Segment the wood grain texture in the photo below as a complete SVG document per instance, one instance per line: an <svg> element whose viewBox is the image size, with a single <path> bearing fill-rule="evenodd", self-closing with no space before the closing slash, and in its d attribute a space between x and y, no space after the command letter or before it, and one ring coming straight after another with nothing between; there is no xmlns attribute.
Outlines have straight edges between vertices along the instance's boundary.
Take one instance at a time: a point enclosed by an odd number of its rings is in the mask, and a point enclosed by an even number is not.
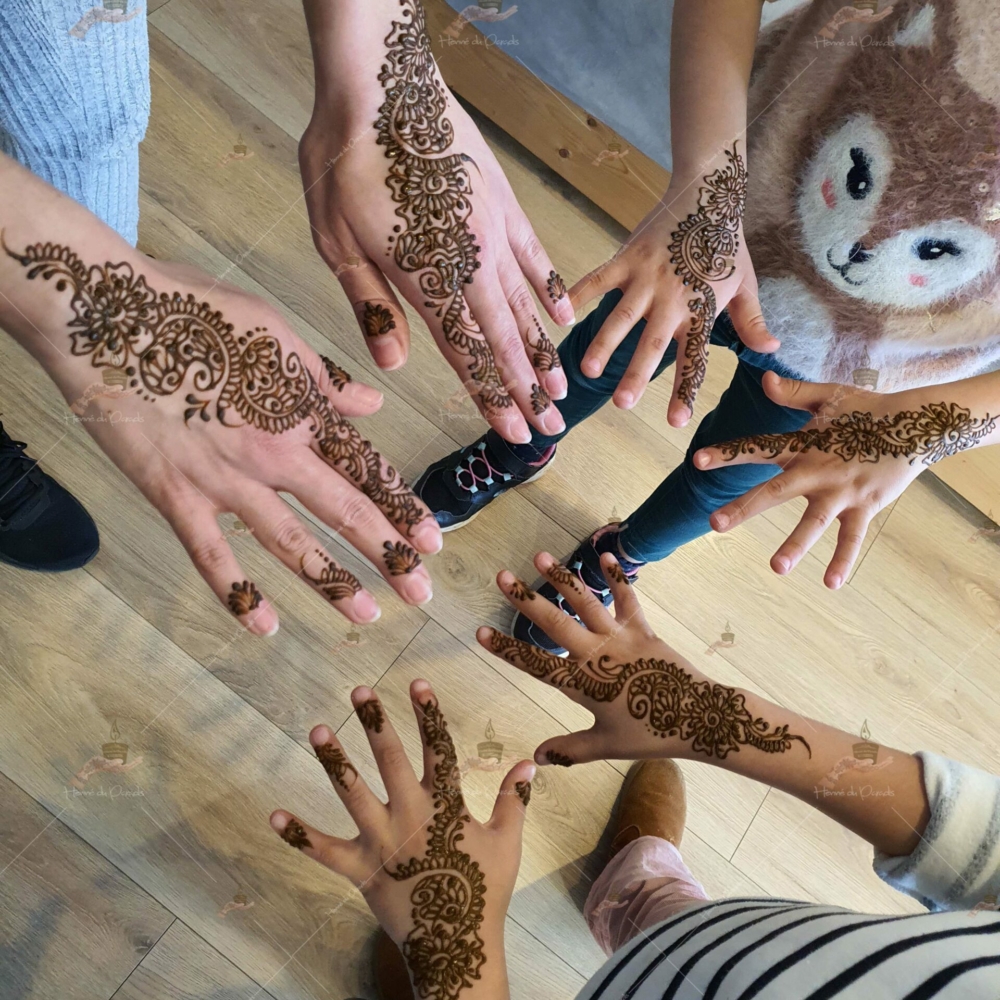
<svg viewBox="0 0 1000 1000"><path fill-rule="evenodd" d="M272 1000L273 995L247 976L182 922L177 920L149 952L115 995L115 1000Z"/></svg>
<svg viewBox="0 0 1000 1000"><path fill-rule="evenodd" d="M58 817L71 806L72 788L46 810L8 778L0 774L0 995L11 1000L49 1000L55 996L69 1000L93 1000L110 996L169 928L174 918L170 912L71 831ZM101 805L106 808L112 804L107 798Z"/></svg>

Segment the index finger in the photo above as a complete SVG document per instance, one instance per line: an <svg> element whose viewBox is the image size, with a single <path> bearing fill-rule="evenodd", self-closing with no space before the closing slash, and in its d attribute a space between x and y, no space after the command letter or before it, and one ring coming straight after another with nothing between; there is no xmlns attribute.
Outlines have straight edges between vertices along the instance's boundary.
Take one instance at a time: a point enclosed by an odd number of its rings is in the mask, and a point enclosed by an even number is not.
<svg viewBox="0 0 1000 1000"><path fill-rule="evenodd" d="M743 437L699 449L692 458L698 470L707 471L717 469L727 465L760 464L785 464L784 459L790 459L793 455L802 451L808 446L809 435L804 430L780 434L760 434Z"/></svg>
<svg viewBox="0 0 1000 1000"><path fill-rule="evenodd" d="M715 298L710 289L705 297L691 300L690 305L692 312L688 330L677 335L679 346L675 370L674 385L668 409L668 422L675 427L684 427L693 414L696 399L707 373L709 338L715 315Z"/></svg>
<svg viewBox="0 0 1000 1000"><path fill-rule="evenodd" d="M483 648L525 673L562 690L571 700L584 705L586 700L582 692L569 682L580 671L575 660L563 658L500 632L484 625L477 630L477 640Z"/></svg>

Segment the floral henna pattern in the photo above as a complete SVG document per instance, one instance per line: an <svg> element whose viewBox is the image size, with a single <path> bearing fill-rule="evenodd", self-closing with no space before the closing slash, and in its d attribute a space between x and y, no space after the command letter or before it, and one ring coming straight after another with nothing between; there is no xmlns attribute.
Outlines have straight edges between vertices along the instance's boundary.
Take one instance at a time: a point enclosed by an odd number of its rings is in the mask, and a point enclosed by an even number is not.
<svg viewBox="0 0 1000 1000"><path fill-rule="evenodd" d="M510 596L519 601L535 600L536 594L523 580L516 578L510 589Z"/></svg>
<svg viewBox="0 0 1000 1000"><path fill-rule="evenodd" d="M531 404L534 414L539 415L545 411L551 404L551 399L546 391L540 385L536 384L532 386L531 395Z"/></svg>
<svg viewBox="0 0 1000 1000"><path fill-rule="evenodd" d="M395 22L385 41L388 51L378 79L386 94L374 127L391 163L387 180L400 220L389 239L397 266L406 273L418 274L425 305L441 319L444 338L453 350L469 359L470 381L486 411L511 407L514 402L503 386L491 350L471 312L463 290L480 267L480 248L470 227L472 186L468 165L476 163L465 153L450 152L455 138L453 125L445 113L449 94L436 73L423 9L419 0L399 0L403 19Z"/></svg>
<svg viewBox="0 0 1000 1000"><path fill-rule="evenodd" d="M388 571L391 576L397 576L409 574L418 568L421 564L420 558L415 550L401 542L392 543L385 541L383 556Z"/></svg>
<svg viewBox="0 0 1000 1000"><path fill-rule="evenodd" d="M552 301L560 301L567 293L567 288L563 279L555 270L552 270L547 281L547 288L549 296Z"/></svg>
<svg viewBox="0 0 1000 1000"><path fill-rule="evenodd" d="M926 404L916 411L906 411L875 418L872 413L856 411L839 415L822 427L808 428L794 433L750 436L718 446L725 460L731 460L739 455L760 453L764 457L775 458L786 450L796 453L817 449L849 461L876 463L882 458L908 458L911 466L919 459L927 466L973 447L995 431L997 424L997 417L973 418L970 411L953 403Z"/></svg>
<svg viewBox="0 0 1000 1000"><path fill-rule="evenodd" d="M549 763L554 765L566 767L573 766L574 762L570 757L557 751L551 749L546 752L546 758Z"/></svg>
<svg viewBox="0 0 1000 1000"><path fill-rule="evenodd" d="M571 587L579 592L581 588L580 582L577 576L565 566L559 563L555 563L545 571L545 574L553 584L562 584Z"/></svg>
<svg viewBox="0 0 1000 1000"><path fill-rule="evenodd" d="M536 317L532 316L532 320L536 329L538 336L537 342L531 342L530 335L526 338L528 345L534 352L532 363L536 370L543 373L557 369L562 367L560 358L555 347Z"/></svg>
<svg viewBox="0 0 1000 1000"><path fill-rule="evenodd" d="M416 994L422 1000L456 1000L462 990L472 986L486 960L484 945L479 933L483 920L486 880L477 862L460 849L465 825L471 821L456 779L458 768L457 754L445 721L435 701L424 703L421 725L425 745L437 756L433 777L434 819L426 829L429 836L424 857L401 864L388 875L399 882L417 878L411 894L413 927L400 948L410 970Z"/></svg>
<svg viewBox="0 0 1000 1000"><path fill-rule="evenodd" d="M373 698L362 703L355 709L361 723L366 730L381 734L384 723L384 716L380 702Z"/></svg>
<svg viewBox="0 0 1000 1000"><path fill-rule="evenodd" d="M253 582L244 580L242 583L234 582L230 593L227 598L230 611L237 617L243 617L260 606L262 599L262 594Z"/></svg>
<svg viewBox="0 0 1000 1000"><path fill-rule="evenodd" d="M717 301L711 282L725 280L734 272L739 243L739 231L746 203L747 175L743 160L735 143L732 150L726 150L728 165L703 178L706 184L699 190L699 209L684 219L673 233L669 248L676 275L697 295L687 303L693 317L684 348L684 361L678 393L679 399L693 411L696 395L704 381L707 369L709 337L717 313Z"/></svg>
<svg viewBox="0 0 1000 1000"><path fill-rule="evenodd" d="M744 695L724 685L708 681L697 681L675 663L658 660L638 660L633 663L611 664L609 655L582 663L545 654L531 656L527 645L495 631L491 637L491 650L500 657L560 689L578 691L594 702L611 703L624 693L629 714L660 738L675 737L690 744L693 751L723 760L732 752L739 752L741 746L750 746L767 753L784 753L796 742L803 744L811 758L811 747L803 737L790 733L787 725L773 726L762 718L754 718L746 707Z"/></svg>
<svg viewBox="0 0 1000 1000"><path fill-rule="evenodd" d="M630 585L631 582L624 572L620 564L617 561L606 567L606 572L609 578L616 583Z"/></svg>
<svg viewBox="0 0 1000 1000"><path fill-rule="evenodd" d="M372 338L389 333L396 328L395 320L391 311L379 303L365 302L362 321L365 335Z"/></svg>
<svg viewBox="0 0 1000 1000"><path fill-rule="evenodd" d="M331 743L327 743L315 748L316 755L327 774L333 780L345 791L349 790L358 776L357 771L347 758L343 750ZM354 774L350 784L347 780L348 773Z"/></svg>
<svg viewBox="0 0 1000 1000"><path fill-rule="evenodd" d="M286 353L281 342L260 326L241 334L205 301L199 302L193 294L155 292L129 263L86 265L70 248L50 243L30 245L21 253L10 250L0 232L0 248L27 269L27 279L54 279L57 292L72 290L70 330L71 354L90 358L91 367L124 369L130 385L149 403L187 389L184 419L216 420L224 427L252 426L275 436L305 423L313 435L314 447L323 459L351 480L396 524L411 529L428 516L394 468L383 461L367 440L334 408L296 353ZM329 361L327 369L334 384L347 375Z"/></svg>
<svg viewBox="0 0 1000 1000"><path fill-rule="evenodd" d="M304 828L300 822L292 817L281 834L282 839L289 845L300 850L313 847Z"/></svg>
<svg viewBox="0 0 1000 1000"><path fill-rule="evenodd" d="M332 603L351 598L362 589L360 581L352 574L332 560L323 550L317 549L314 555L325 564L319 575L314 577L306 569L306 559L302 557L300 565L303 578L321 592L326 599Z"/></svg>
<svg viewBox="0 0 1000 1000"><path fill-rule="evenodd" d="M331 383L338 391L342 391L344 387L352 381L351 375L326 356L321 355L320 357Z"/></svg>
<svg viewBox="0 0 1000 1000"><path fill-rule="evenodd" d="M515 792L521 800L523 805L527 807L530 801L531 793L531 781L517 781L515 784Z"/></svg>

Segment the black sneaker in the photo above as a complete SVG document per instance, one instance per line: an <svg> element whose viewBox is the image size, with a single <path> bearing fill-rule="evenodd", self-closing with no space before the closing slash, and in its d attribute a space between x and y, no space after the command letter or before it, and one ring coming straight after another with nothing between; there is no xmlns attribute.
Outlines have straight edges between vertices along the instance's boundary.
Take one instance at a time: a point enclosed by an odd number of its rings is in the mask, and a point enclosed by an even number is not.
<svg viewBox="0 0 1000 1000"><path fill-rule="evenodd" d="M601 600L606 608L612 604L612 596L600 564L600 556L606 552L611 552L620 558L617 541L619 525L614 522L600 529L578 546L565 563L566 567L579 578L582 584ZM515 638L560 656L566 655L568 651L550 638L539 626L526 616L519 612L515 615L512 625L512 633ZM582 626L580 619L563 595L546 579L534 589L539 596L554 603ZM628 569L623 561L622 567L630 585L638 578L638 568Z"/></svg>
<svg viewBox="0 0 1000 1000"><path fill-rule="evenodd" d="M26 443L12 440L0 424L0 561L19 568L50 572L64 571L81 567L94 557L99 547L99 538L96 526L84 507L56 481L42 471L35 460L25 454Z"/></svg>
<svg viewBox="0 0 1000 1000"><path fill-rule="evenodd" d="M537 463L530 463L517 457L503 438L492 429L477 441L443 458L426 469L413 486L413 491L430 508L443 532L450 531L470 522L492 501L510 489L539 479L551 465L557 447L553 445Z"/></svg>

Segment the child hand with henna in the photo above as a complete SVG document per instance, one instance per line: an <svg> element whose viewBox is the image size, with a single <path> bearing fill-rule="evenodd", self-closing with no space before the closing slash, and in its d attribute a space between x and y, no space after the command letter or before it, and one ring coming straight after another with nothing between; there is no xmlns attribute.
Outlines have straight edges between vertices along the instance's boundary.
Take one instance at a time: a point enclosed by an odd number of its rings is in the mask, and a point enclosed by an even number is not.
<svg viewBox="0 0 1000 1000"><path fill-rule="evenodd" d="M535 767L530 761L519 762L504 777L491 819L483 824L471 817L464 802L455 747L436 697L427 681L415 680L409 689L423 747L423 776L418 779L408 760L401 741L374 691L363 686L352 691L352 701L366 733L390 801L382 803L360 776L331 729L320 724L311 731L310 740L337 793L360 832L352 841L328 836L283 809L273 812L270 825L286 842L352 882L360 890L379 922L404 955L415 995L425 997L501 1000L509 996L503 936L505 919L520 863L522 830Z"/></svg>

